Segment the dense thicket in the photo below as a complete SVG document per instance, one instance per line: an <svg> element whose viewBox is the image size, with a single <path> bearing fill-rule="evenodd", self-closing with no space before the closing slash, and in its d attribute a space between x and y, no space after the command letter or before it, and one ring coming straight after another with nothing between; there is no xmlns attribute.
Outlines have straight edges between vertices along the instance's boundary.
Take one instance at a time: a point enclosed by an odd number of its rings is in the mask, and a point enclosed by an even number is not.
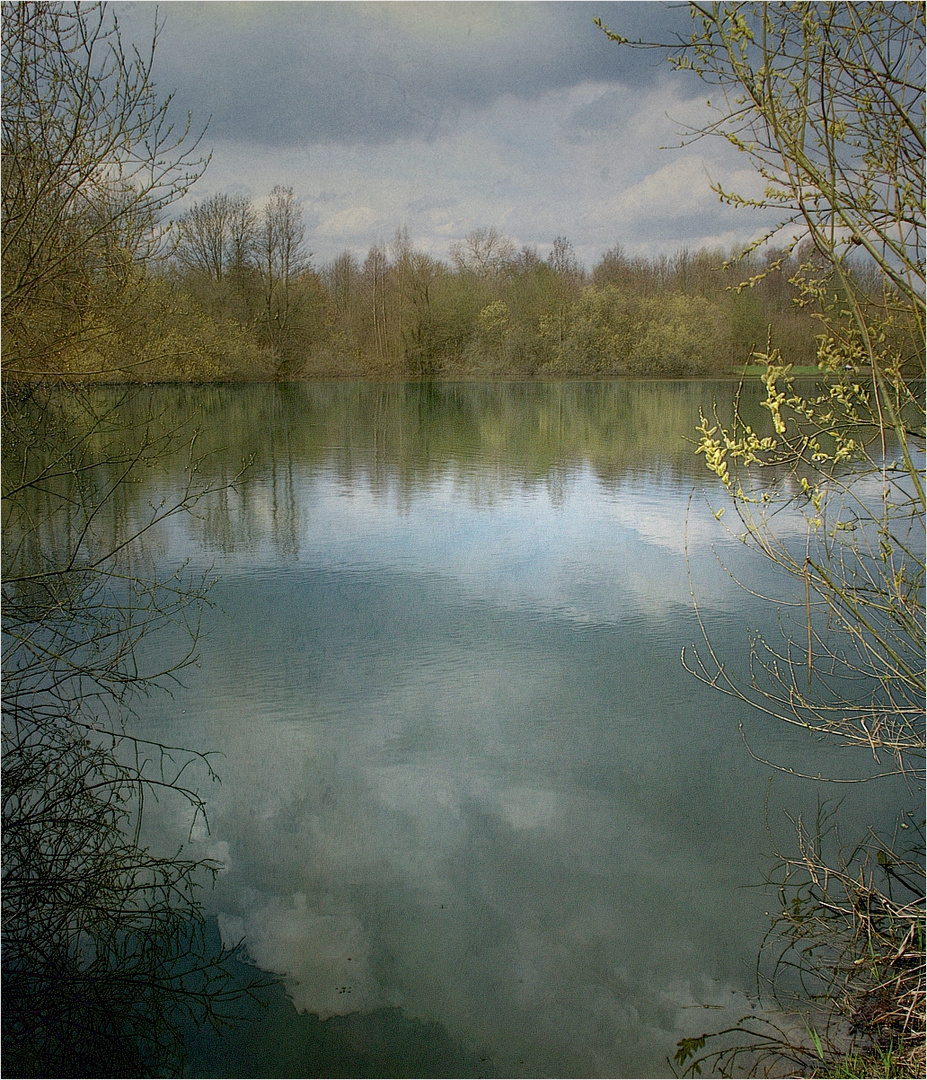
<svg viewBox="0 0 927 1080"><path fill-rule="evenodd" d="M151 358L133 371L146 378L247 379L322 377L427 378L441 377L674 376L728 374L742 368L754 351L773 343L806 364L815 362L815 325L800 306L790 280L799 259L771 254L729 267L722 251L681 252L672 257L629 257L616 245L589 272L580 267L567 240L558 237L547 259L528 246L519 250L492 228L476 230L452 249L447 263L418 250L402 228L389 245L372 247L362 262L349 251L317 269L310 267L298 206L290 190L277 188L262 209L226 194L201 201L178 221L176 256L149 278L149 313L137 323L144 333L123 334L113 342L115 362L125 370L141 357ZM749 272L761 278L752 290L735 288Z"/></svg>

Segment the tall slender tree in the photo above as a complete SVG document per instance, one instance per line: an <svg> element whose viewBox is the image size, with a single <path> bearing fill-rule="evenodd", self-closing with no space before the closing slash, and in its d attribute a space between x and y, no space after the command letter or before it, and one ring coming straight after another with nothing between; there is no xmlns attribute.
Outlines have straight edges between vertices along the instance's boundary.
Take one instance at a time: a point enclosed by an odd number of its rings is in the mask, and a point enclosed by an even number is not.
<svg viewBox="0 0 927 1080"><path fill-rule="evenodd" d="M280 370L285 362L285 351L290 330L294 286L297 278L309 268L311 253L307 250L302 211L291 188L277 185L273 190L260 215L257 238L257 261L263 282L265 328L268 341L277 354Z"/></svg>

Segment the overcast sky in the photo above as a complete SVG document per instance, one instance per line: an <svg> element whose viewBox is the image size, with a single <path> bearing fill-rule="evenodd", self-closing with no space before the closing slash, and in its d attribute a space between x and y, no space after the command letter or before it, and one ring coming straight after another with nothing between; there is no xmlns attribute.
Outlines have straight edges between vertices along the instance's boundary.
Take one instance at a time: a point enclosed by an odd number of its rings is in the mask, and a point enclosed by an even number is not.
<svg viewBox="0 0 927 1080"><path fill-rule="evenodd" d="M716 139L679 148L679 131L704 115L708 89L693 76L671 72L655 53L620 49L592 24L596 15L624 36L666 40L688 28L686 6L644 2L495 3L291 2L161 2L156 8L163 25L154 67L158 88L208 129L205 142L214 157L187 202L221 191L241 192L258 201L277 184L292 187L301 204L316 266L348 248L362 257L373 243L389 241L399 226L406 226L415 245L445 259L450 243L476 228L494 225L518 244L536 245L544 256L556 236L566 236L589 267L616 242L630 254L657 254L707 245L728 248L763 231L757 216L723 206L709 187L712 181L755 193L757 181L748 163ZM114 3L125 37L142 42L155 21L154 3Z"/></svg>

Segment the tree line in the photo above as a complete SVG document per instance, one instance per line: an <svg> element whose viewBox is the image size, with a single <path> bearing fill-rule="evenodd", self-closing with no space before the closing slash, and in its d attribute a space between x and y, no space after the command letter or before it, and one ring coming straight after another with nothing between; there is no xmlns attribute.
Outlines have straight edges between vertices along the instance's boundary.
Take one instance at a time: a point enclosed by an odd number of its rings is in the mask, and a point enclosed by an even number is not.
<svg viewBox="0 0 927 1080"><path fill-rule="evenodd" d="M740 254L705 250L655 257L632 255L613 245L590 270L580 264L568 239L556 237L546 258L532 245L519 246L493 226L474 229L439 259L417 247L405 226L361 256L348 250L322 266L314 262L299 200L283 185L256 201L234 193L211 194L177 216L174 205L189 195L207 163L192 125L176 128L150 80L150 58L135 57L142 75L133 79L122 47L101 15L80 45L88 78L74 77L71 11L66 5L10 5L4 28L4 71L7 89L3 120L2 216L4 376L12 379L77 378L115 381L276 379L349 377L394 378L685 376L734 374L755 356L778 352L796 366L817 364L821 298L809 297L801 282L827 261L810 240L778 251L764 244ZM885 269L863 243L870 262L855 261L853 290L883 305ZM904 326L911 366L923 365L923 342ZM824 302L839 306L849 286L839 281Z"/></svg>
<svg viewBox="0 0 927 1080"><path fill-rule="evenodd" d="M727 375L742 369L753 352L772 344L801 364L816 362L815 324L797 302L800 292L792 282L803 253L768 252L732 260L722 251L681 251L672 256L631 256L615 245L589 270L581 266L568 239L557 237L547 258L534 246L518 246L494 227L476 229L452 245L444 262L416 247L404 226L386 243L373 245L363 259L348 250L322 266L314 265L300 205L291 188L279 186L257 202L238 194L219 193L198 201L151 240L158 208L146 203L148 241L140 246L141 214L123 205L112 226L66 211L75 235L66 237L67 249L49 261L44 240L36 247L51 268L29 280L35 257L32 223L8 243L4 261L16 284L4 301L8 375L21 378L61 376L123 380L265 380L323 377L397 378L682 376ZM755 279L751 289L738 288L746 276ZM83 243L94 232L96 244Z"/></svg>
<svg viewBox="0 0 927 1080"><path fill-rule="evenodd" d="M373 245L363 259L348 250L318 268L312 264L300 208L291 188L277 187L260 209L240 195L221 193L200 201L177 220L174 253L151 276L153 289L191 321L173 353L140 368L149 377L288 379L309 377L438 378L442 377L675 376L730 374L770 340L801 362L815 362L815 325L796 304L797 290L788 282L799 260L777 253L730 265L723 252L684 250L671 257L629 256L616 244L589 271L581 266L568 239L557 237L546 259L532 246L519 247L494 227L476 229L451 246L448 260L442 261L415 246L406 227L399 228L390 243ZM737 290L746 269L759 279L755 289Z"/></svg>

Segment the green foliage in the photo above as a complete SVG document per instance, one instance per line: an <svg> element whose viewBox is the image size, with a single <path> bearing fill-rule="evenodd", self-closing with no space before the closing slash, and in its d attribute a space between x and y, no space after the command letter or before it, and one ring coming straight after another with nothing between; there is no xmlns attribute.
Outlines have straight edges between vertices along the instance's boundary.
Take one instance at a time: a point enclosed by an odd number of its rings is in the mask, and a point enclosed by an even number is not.
<svg viewBox="0 0 927 1080"><path fill-rule="evenodd" d="M831 1080L896 1080L907 1073L907 1062L899 1061L893 1049L887 1050L868 1055L854 1054L848 1055L840 1061L829 1065L823 1071L815 1070L815 1077Z"/></svg>
<svg viewBox="0 0 927 1080"><path fill-rule="evenodd" d="M724 327L724 310L703 297L670 291L659 297L649 297L608 285L598 289L593 286L584 288L578 304L570 312L566 336L546 370L567 373L589 373L611 376L624 374L681 377L731 371L731 353ZM549 339L557 337L558 329L555 319L545 318L541 324L541 334Z"/></svg>
<svg viewBox="0 0 927 1080"><path fill-rule="evenodd" d="M195 296L204 313L214 320L233 322L276 360L276 377L327 375L421 378L465 376L622 375L684 376L735 373L761 340L794 347L805 361L814 357L814 327L808 316L795 313L796 288L773 288L775 273L770 272L768 285L744 296L733 289L734 274L723 270L724 256L719 253L682 254L673 260L638 260L615 273L614 257L587 279L562 237L552 260L516 256L512 245L491 229L471 238L475 249L457 250L452 268L415 249L406 230L400 230L390 249L372 248L362 267L346 252L317 274L304 272L290 284L286 331L266 336L260 298L260 274L245 267L235 280L202 271L177 273L177 287ZM254 369L253 378L267 377L264 371Z"/></svg>
<svg viewBox="0 0 927 1080"><path fill-rule="evenodd" d="M62 374L90 379L167 380L279 379L334 376L406 378L642 375L666 377L736 373L760 340L792 346L804 360L814 356L813 322L795 309L796 289L735 292L721 253L682 253L674 259L639 260L616 267L614 256L606 257L589 281L561 237L555 258L544 262L530 252L521 259L494 233L492 257L478 250L487 265L476 269L469 255L452 268L417 250L403 229L389 249L373 248L362 266L347 252L317 273L305 265L258 259L261 217L251 206L215 195L180 218L178 258L156 273L138 262L127 268L119 301L83 314L81 337L58 346L56 364ZM192 247L192 231L215 227L214 244L200 255ZM251 238L231 235L228 222L251 221Z"/></svg>
<svg viewBox="0 0 927 1080"><path fill-rule="evenodd" d="M718 353L725 354L723 337L710 303L703 298L672 294L659 300L650 301L644 309L642 322L643 335L632 351L629 369L636 374L650 373L676 375L705 374L714 367L713 358Z"/></svg>
<svg viewBox="0 0 927 1080"><path fill-rule="evenodd" d="M271 352L263 348L233 317L223 317L220 310L213 315L187 291L180 289L163 275L148 273L141 266L135 270L133 295L122 311L99 317L99 337L74 346L61 354L60 363L69 377L92 381L213 381L246 377L271 378L276 369Z"/></svg>
<svg viewBox="0 0 927 1080"><path fill-rule="evenodd" d="M640 302L635 296L621 293L615 286L608 285L601 289L590 287L583 289L579 304L568 319L566 338L548 365L551 372L587 369L598 375L612 375L627 370L632 347L638 330L638 320L635 318ZM550 317L541 317L540 333L547 341L556 340L558 326Z"/></svg>
<svg viewBox="0 0 927 1080"><path fill-rule="evenodd" d="M681 1067L687 1067L690 1060L695 1058L704 1047L708 1036L703 1035L695 1037L683 1037L677 1044L677 1049L674 1055L674 1061ZM701 1063L696 1059L691 1066L694 1075L701 1075Z"/></svg>

